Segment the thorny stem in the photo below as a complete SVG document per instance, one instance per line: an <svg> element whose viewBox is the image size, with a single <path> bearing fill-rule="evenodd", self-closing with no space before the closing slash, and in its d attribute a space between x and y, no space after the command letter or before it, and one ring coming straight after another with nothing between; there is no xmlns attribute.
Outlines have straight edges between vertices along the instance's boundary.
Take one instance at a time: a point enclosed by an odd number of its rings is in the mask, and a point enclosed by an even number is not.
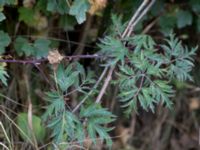
<svg viewBox="0 0 200 150"><path fill-rule="evenodd" d="M47 58L43 58L41 59L34 59L24 60L8 59L0 59L0 63L13 63L28 64L32 64L37 65L43 62L49 61L48 60ZM92 54L94 55L76 55L70 56L66 56L63 58L69 60L76 59L96 59L98 58L99 59L104 57L97 54Z"/></svg>
<svg viewBox="0 0 200 150"><path fill-rule="evenodd" d="M50 82L43 71L42 70L39 66L42 62L46 62L49 60L46 58L43 58L39 59L29 59L25 60L9 59L0 59L0 63L13 63L17 64L15 63L22 64L30 64L35 66L42 75L46 82L50 85L53 90L54 88L54 87ZM68 56L64 56L64 59L68 60L77 59L98 59L96 58L100 59L104 57L97 54L92 54L94 55L78 55Z"/></svg>
<svg viewBox="0 0 200 150"><path fill-rule="evenodd" d="M122 35L122 39L130 36L134 29L134 28L136 25L148 11L154 3L157 0L144 0L140 7L138 9L133 16L130 21L128 25ZM101 99L103 96L112 77L112 74L115 68L115 65L111 67L104 83L103 87L102 87L98 96L96 100L96 103L98 103L102 100Z"/></svg>

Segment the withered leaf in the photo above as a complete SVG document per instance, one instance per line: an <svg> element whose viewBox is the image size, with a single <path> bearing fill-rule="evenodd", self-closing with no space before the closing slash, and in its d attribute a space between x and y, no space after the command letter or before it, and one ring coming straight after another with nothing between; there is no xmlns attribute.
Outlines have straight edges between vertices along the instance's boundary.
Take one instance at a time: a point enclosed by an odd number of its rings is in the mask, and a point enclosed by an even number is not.
<svg viewBox="0 0 200 150"><path fill-rule="evenodd" d="M61 55L57 49L55 49L51 51L50 50L48 55L47 58L50 64L59 64L61 62L64 57L64 56Z"/></svg>

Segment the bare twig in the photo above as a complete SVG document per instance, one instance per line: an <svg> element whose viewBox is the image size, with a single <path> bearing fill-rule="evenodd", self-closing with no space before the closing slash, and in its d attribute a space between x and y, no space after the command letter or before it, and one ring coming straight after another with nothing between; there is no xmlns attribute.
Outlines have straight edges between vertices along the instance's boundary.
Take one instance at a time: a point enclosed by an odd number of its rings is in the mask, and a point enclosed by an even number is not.
<svg viewBox="0 0 200 150"><path fill-rule="evenodd" d="M54 88L54 87L51 83L48 78L43 71L39 66L40 65L35 64L34 65L38 70L41 74L45 80L51 87L53 90Z"/></svg>
<svg viewBox="0 0 200 150"><path fill-rule="evenodd" d="M142 34L145 34L151 30L153 26L157 23L158 19L159 18L156 18L146 26L142 32Z"/></svg>
<svg viewBox="0 0 200 150"><path fill-rule="evenodd" d="M3 134L4 134L7 141L9 145L9 149L7 150L11 149L9 150L13 149L13 147L10 140L4 127L2 122L0 120L0 126L3 132Z"/></svg>
<svg viewBox="0 0 200 150"><path fill-rule="evenodd" d="M9 59L0 59L0 63L4 62L5 63L13 63L26 64L40 64L42 62L47 61L47 59L36 59L32 60L32 59L27 60L23 60Z"/></svg>
<svg viewBox="0 0 200 150"><path fill-rule="evenodd" d="M61 38L51 37L38 36L34 35L17 35L19 36L29 38L35 38L46 39L56 41L67 43L74 44L75 45L79 45L86 46L90 48L96 48L98 47L87 44L81 43L75 41L62 39ZM14 35L10 37L15 37L15 35Z"/></svg>
<svg viewBox="0 0 200 150"><path fill-rule="evenodd" d="M5 95L4 96L1 92L0 94L0 98L1 97L17 105L27 108L27 106L17 102L17 100L14 100L10 98Z"/></svg>
<svg viewBox="0 0 200 150"><path fill-rule="evenodd" d="M9 59L0 59L0 63L4 62L5 63L13 63L28 64L32 64L37 65L43 62L49 61L48 60L47 58L43 58L41 59L31 59L25 60ZM96 54L92 54L94 55L78 55L68 56L64 56L64 59L72 60L73 59L99 59L104 57Z"/></svg>
<svg viewBox="0 0 200 150"><path fill-rule="evenodd" d="M108 69L108 67L106 67L103 71L99 79L93 87L91 91L90 89L90 91L78 105L74 108L72 112L73 112L73 113L79 109L79 108L87 99L93 92L98 86L105 75Z"/></svg>
<svg viewBox="0 0 200 150"><path fill-rule="evenodd" d="M96 103L99 103L103 95L104 94L107 87L112 77L112 74L114 70L115 66L112 66L110 69L107 77L101 90L96 100Z"/></svg>
<svg viewBox="0 0 200 150"><path fill-rule="evenodd" d="M141 10L145 9L144 8L148 2L148 0L144 0L140 7L138 9L134 14L130 21L129 21L128 25L125 30L123 34L122 35L123 38L126 36L131 28L131 27L134 23L136 19L141 11ZM133 32L133 27L132 30Z"/></svg>
<svg viewBox="0 0 200 150"><path fill-rule="evenodd" d="M138 23L144 16L149 10L152 6L156 0L146 0L142 3L144 3L144 7L141 13L138 17L131 25L129 28L130 28L126 36L129 37L134 29L134 28Z"/></svg>

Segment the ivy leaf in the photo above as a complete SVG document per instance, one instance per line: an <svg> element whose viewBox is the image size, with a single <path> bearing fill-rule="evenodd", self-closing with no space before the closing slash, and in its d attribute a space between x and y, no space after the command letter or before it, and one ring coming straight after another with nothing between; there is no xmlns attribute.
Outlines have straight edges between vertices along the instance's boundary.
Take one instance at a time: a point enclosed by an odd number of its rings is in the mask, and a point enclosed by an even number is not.
<svg viewBox="0 0 200 150"><path fill-rule="evenodd" d="M8 34L3 31L0 31L0 54L3 54L5 51L5 47L7 47L11 41L11 40Z"/></svg>
<svg viewBox="0 0 200 150"><path fill-rule="evenodd" d="M159 19L159 24L161 28L161 32L166 36L168 36L176 25L177 20L175 16L167 14L168 15L161 16Z"/></svg>
<svg viewBox="0 0 200 150"><path fill-rule="evenodd" d="M0 13L0 22L6 19L5 15L1 12Z"/></svg>
<svg viewBox="0 0 200 150"><path fill-rule="evenodd" d="M67 15L62 15L60 18L59 22L59 26L63 28L65 31L69 31L70 29L70 31L74 29L74 27L77 23L75 18L73 16Z"/></svg>
<svg viewBox="0 0 200 150"><path fill-rule="evenodd" d="M187 25L191 25L192 23L193 18L191 13L189 11L181 10L179 12L178 10L177 17L177 27L180 28L186 27Z"/></svg>
<svg viewBox="0 0 200 150"><path fill-rule="evenodd" d="M43 39L37 39L34 43L35 52L35 56L38 58L46 57L47 56L50 49L49 45L50 45L51 42L49 40Z"/></svg>
<svg viewBox="0 0 200 150"><path fill-rule="evenodd" d="M42 29L46 28L48 23L47 24L47 19L44 15L43 17L42 15L38 9L34 9L22 7L18 9L19 15L19 20L22 21L29 26L38 30L42 30Z"/></svg>
<svg viewBox="0 0 200 150"><path fill-rule="evenodd" d="M28 40L25 38L18 36L20 37L17 37L14 43L14 47L18 55L21 56L29 50L29 49L30 48L26 49L28 47L24 45L28 45Z"/></svg>
<svg viewBox="0 0 200 150"><path fill-rule="evenodd" d="M66 0L48 0L47 6L47 10L53 12L58 12L63 15L63 14L68 13L69 8L68 7Z"/></svg>
<svg viewBox="0 0 200 150"><path fill-rule="evenodd" d="M22 56L24 54L27 56L36 56L38 58L46 57L47 56L50 49L49 45L50 45L51 42L49 40L43 39L38 39L33 43L29 43L27 39L22 37L17 37L17 39L15 41L14 46L19 56Z"/></svg>
<svg viewBox="0 0 200 150"><path fill-rule="evenodd" d="M30 56L35 54L35 49L32 45L31 43L24 43L22 49L22 50L26 56Z"/></svg>
<svg viewBox="0 0 200 150"><path fill-rule="evenodd" d="M34 24L35 19L34 18L34 14L35 14L34 10L29 8L22 7L18 9L19 15L19 20L24 22L28 25L30 25Z"/></svg>
<svg viewBox="0 0 200 150"><path fill-rule="evenodd" d="M151 10L150 10L153 16L158 16L162 13L164 12L163 6L165 5L164 1L156 1L154 5L153 5Z"/></svg>
<svg viewBox="0 0 200 150"><path fill-rule="evenodd" d="M198 0L190 0L190 2L189 2L191 6L193 11L199 13L200 11L200 1Z"/></svg>
<svg viewBox="0 0 200 150"><path fill-rule="evenodd" d="M2 6L8 4L6 5L12 4L16 4L16 0L0 0L0 5Z"/></svg>
<svg viewBox="0 0 200 150"><path fill-rule="evenodd" d="M89 4L88 0L80 0L82 1L78 0L75 0L72 5L70 9L69 14L70 14L76 17L77 21L79 24L83 23L86 19L86 13L89 8L90 5Z"/></svg>
<svg viewBox="0 0 200 150"><path fill-rule="evenodd" d="M57 10L57 1L55 0L48 0L47 7L48 12L49 11L56 12Z"/></svg>

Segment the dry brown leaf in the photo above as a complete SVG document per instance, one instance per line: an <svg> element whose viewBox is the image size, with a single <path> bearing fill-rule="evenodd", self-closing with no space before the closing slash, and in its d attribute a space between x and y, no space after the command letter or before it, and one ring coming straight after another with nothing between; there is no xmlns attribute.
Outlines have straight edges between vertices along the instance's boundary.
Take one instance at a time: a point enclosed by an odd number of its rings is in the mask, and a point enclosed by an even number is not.
<svg viewBox="0 0 200 150"><path fill-rule="evenodd" d="M101 11L102 10L106 7L107 4L107 0L89 0L89 1L91 5L89 12L92 16L93 15L97 12Z"/></svg>
<svg viewBox="0 0 200 150"><path fill-rule="evenodd" d="M86 138L85 139L83 143L84 147L87 149L89 149L90 148L92 144L92 140L88 137Z"/></svg>
<svg viewBox="0 0 200 150"><path fill-rule="evenodd" d="M120 136L118 137L118 141L121 143L121 147L126 147L128 145L128 141L131 137L131 133L130 135L131 131L131 129L123 126L122 124L121 124L117 126L115 130L115 132L116 136Z"/></svg>
<svg viewBox="0 0 200 150"><path fill-rule="evenodd" d="M0 66L5 67L8 65L4 62L2 62L1 61ZM4 57L0 55L0 59L4 59L1 57Z"/></svg>
<svg viewBox="0 0 200 150"><path fill-rule="evenodd" d="M191 137L192 136L186 133L184 133L184 134L180 136L180 138L179 142L181 145L183 147L188 150L191 149L193 149L198 146L198 140L195 140Z"/></svg>
<svg viewBox="0 0 200 150"><path fill-rule="evenodd" d="M57 49L50 51L47 57L47 58L51 65L52 64L59 64L62 60L64 57L65 56L63 56L59 53Z"/></svg>
<svg viewBox="0 0 200 150"><path fill-rule="evenodd" d="M196 97L192 98L191 97L189 107L191 111L195 110L200 108L200 99Z"/></svg>
<svg viewBox="0 0 200 150"><path fill-rule="evenodd" d="M34 22L33 27L39 31L43 30L48 27L48 21L46 17L41 15L40 11L39 13L38 11L37 14L36 12L34 16L35 24Z"/></svg>
<svg viewBox="0 0 200 150"><path fill-rule="evenodd" d="M32 8L35 3L35 0L23 0L23 6L27 8Z"/></svg>

